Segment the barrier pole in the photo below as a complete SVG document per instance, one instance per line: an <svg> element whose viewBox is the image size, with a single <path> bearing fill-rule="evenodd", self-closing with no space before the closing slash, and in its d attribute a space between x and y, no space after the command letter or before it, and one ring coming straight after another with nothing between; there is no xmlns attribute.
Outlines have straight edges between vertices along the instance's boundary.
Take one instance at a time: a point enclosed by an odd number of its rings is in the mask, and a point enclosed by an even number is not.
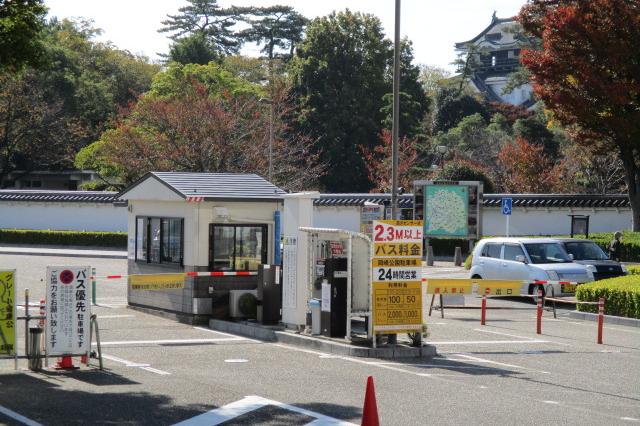
<svg viewBox="0 0 640 426"><path fill-rule="evenodd" d="M481 305L481 325L483 325L484 327L486 320L486 290L484 295L483 293Z"/></svg>
<svg viewBox="0 0 640 426"><path fill-rule="evenodd" d="M92 305L96 306L96 268L92 268L91 275L92 273L92 283L91 281L92 288L92 292L91 296L92 300Z"/></svg>
<svg viewBox="0 0 640 426"><path fill-rule="evenodd" d="M605 300L604 297L600 297L598 303L599 314L598 315L598 327L597 344L603 344L603 332L604 310L604 304Z"/></svg>
<svg viewBox="0 0 640 426"><path fill-rule="evenodd" d="M27 359L31 359L29 357L29 322L30 318L29 311L29 291L28 287L25 291L25 342L25 354L27 357ZM17 342L16 341L16 346L17 346Z"/></svg>
<svg viewBox="0 0 640 426"><path fill-rule="evenodd" d="M537 302L537 323L536 332L537 334L541 334L541 329L542 309L542 289L538 287L537 294L538 295Z"/></svg>

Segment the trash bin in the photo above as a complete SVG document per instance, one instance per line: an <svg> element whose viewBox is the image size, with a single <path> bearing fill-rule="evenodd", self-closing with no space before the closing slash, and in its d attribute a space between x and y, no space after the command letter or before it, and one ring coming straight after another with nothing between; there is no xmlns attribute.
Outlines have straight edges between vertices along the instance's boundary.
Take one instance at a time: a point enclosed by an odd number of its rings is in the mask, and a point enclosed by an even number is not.
<svg viewBox="0 0 640 426"><path fill-rule="evenodd" d="M41 339L42 334L43 330L37 327L32 327L34 328L29 328L29 343L28 347L29 369L33 371L37 371L41 370L42 366Z"/></svg>
<svg viewBox="0 0 640 426"><path fill-rule="evenodd" d="M308 302L311 312L312 335L317 335L321 334L321 303L320 299L312 299Z"/></svg>

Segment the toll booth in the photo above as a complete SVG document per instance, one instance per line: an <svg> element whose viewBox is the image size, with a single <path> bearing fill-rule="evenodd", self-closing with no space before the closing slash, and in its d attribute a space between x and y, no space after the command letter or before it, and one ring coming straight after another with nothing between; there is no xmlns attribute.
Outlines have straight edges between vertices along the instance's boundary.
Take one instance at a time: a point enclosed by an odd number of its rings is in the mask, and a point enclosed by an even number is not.
<svg viewBox="0 0 640 426"><path fill-rule="evenodd" d="M251 298L247 293L257 299L259 265L276 265L280 263L280 222L284 191L255 174L158 172L150 172L120 193L118 197L128 202L128 303L132 306L167 311L188 322L206 322L210 317L224 319L242 312L237 304ZM153 276L130 278L134 274L157 275Z"/></svg>

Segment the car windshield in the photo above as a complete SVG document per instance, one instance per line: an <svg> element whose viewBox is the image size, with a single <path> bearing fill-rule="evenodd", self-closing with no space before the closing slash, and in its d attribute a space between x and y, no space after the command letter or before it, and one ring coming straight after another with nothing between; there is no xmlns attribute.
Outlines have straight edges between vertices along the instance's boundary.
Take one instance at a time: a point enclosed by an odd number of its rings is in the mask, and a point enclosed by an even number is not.
<svg viewBox="0 0 640 426"><path fill-rule="evenodd" d="M583 242L565 242L565 248L568 253L572 254L575 260L608 260L608 257L605 253L596 243L589 241Z"/></svg>
<svg viewBox="0 0 640 426"><path fill-rule="evenodd" d="M533 264L558 263L570 263L571 260L563 249L559 243L530 243L524 245Z"/></svg>

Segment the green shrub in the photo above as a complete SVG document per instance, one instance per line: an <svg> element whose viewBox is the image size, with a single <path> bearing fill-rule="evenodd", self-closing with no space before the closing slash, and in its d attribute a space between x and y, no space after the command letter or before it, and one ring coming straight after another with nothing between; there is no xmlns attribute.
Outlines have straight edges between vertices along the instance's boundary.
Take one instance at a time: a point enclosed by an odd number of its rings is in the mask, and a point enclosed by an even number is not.
<svg viewBox="0 0 640 426"><path fill-rule="evenodd" d="M627 269L629 273L629 275L640 275L640 266L627 266Z"/></svg>
<svg viewBox="0 0 640 426"><path fill-rule="evenodd" d="M105 232L65 231L55 230L31 230L9 229L0 229L0 243L20 244L31 245L52 245L75 246L89 246L126 248L127 244L127 233Z"/></svg>
<svg viewBox="0 0 640 426"><path fill-rule="evenodd" d="M602 280L586 284L579 285L576 291L576 297L578 301L597 302L600 297L605 297L605 314L640 319L640 276L636 275L629 275L620 277ZM597 313L598 309L597 305L579 305L577 307L578 311L586 312Z"/></svg>
<svg viewBox="0 0 640 426"><path fill-rule="evenodd" d="M471 253L466 259L464 263L464 267L466 270L470 270L472 265L473 257L473 256Z"/></svg>

